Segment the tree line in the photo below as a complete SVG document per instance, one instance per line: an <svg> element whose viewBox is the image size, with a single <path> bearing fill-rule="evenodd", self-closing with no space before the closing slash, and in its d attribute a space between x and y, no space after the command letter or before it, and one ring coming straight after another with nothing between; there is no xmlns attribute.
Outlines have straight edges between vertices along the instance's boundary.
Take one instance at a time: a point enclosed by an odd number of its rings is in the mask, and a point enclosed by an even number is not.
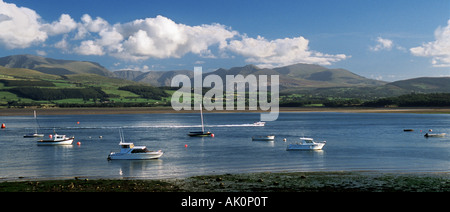
<svg viewBox="0 0 450 212"><path fill-rule="evenodd" d="M72 98L81 98L86 100L89 99L104 99L108 98L108 95L98 87L76 88L59 88L59 89L40 87L33 87L28 86L24 87L16 87L7 90L15 94L20 97L24 98L28 98L39 101L40 100L47 100L45 101L54 100L58 100Z"/></svg>

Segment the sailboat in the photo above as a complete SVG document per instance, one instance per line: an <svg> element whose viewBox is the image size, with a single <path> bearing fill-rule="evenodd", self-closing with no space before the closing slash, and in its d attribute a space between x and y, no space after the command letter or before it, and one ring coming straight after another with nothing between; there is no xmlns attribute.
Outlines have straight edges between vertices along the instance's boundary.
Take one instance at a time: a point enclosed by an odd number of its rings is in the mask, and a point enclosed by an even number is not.
<svg viewBox="0 0 450 212"><path fill-rule="evenodd" d="M202 110L202 104L200 104L201 123L202 131L193 132L189 132L188 135L192 137L201 137L212 136L214 135L210 132L209 131L205 132L204 128L204 124Z"/></svg>
<svg viewBox="0 0 450 212"><path fill-rule="evenodd" d="M34 112L34 117L37 127L35 129L35 133L31 133L24 135L24 138L39 137L44 137L44 134L39 134L37 131L37 130L39 126L37 119L36 112L35 110Z"/></svg>

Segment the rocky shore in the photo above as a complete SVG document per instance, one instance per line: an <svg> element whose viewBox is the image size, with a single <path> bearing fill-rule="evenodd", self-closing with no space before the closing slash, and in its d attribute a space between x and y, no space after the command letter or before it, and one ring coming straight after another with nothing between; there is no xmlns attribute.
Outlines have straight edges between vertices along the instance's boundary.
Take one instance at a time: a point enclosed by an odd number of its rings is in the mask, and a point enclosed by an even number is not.
<svg viewBox="0 0 450 212"><path fill-rule="evenodd" d="M143 180L137 179L93 179L78 177L72 179L54 180L31 180L21 179L21 181L9 182L0 182L0 192L450 192L450 173L391 173L369 172L310 172L276 173L265 172L261 173L229 174L197 176L180 179Z"/></svg>

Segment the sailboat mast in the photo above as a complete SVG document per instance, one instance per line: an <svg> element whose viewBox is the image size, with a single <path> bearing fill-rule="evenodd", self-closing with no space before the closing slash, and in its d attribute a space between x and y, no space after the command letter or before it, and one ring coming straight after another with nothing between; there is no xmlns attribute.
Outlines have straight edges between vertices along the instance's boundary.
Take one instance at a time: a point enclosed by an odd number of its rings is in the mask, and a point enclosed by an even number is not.
<svg viewBox="0 0 450 212"><path fill-rule="evenodd" d="M35 134L39 133L37 132L38 130L38 128L40 128L39 124L37 120L37 117L35 109L34 112L34 118L37 126L35 128Z"/></svg>
<svg viewBox="0 0 450 212"><path fill-rule="evenodd" d="M201 119L202 132L204 132L204 126L203 119L202 108L202 104L200 104Z"/></svg>

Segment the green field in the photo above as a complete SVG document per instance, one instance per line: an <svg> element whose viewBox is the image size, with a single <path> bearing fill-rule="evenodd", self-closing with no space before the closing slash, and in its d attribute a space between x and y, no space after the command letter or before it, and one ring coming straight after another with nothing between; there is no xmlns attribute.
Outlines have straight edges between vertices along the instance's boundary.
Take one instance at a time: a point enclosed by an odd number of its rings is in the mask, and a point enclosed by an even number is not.
<svg viewBox="0 0 450 212"><path fill-rule="evenodd" d="M151 86L126 80L102 76L94 74L76 74L59 76L57 75L46 74L36 71L27 69L7 68L0 66L0 107L49 106L81 106L85 105L96 106L100 106L104 105L113 106L117 105L122 106L133 105L143 106L164 105L169 99L169 93L174 92L168 90L166 95L158 99L146 98L139 94L121 89L125 86L151 87ZM63 93L61 98L56 95L49 97L44 96L55 91L57 93ZM98 96L91 93L97 92ZM39 92L44 92L40 96Z"/></svg>

